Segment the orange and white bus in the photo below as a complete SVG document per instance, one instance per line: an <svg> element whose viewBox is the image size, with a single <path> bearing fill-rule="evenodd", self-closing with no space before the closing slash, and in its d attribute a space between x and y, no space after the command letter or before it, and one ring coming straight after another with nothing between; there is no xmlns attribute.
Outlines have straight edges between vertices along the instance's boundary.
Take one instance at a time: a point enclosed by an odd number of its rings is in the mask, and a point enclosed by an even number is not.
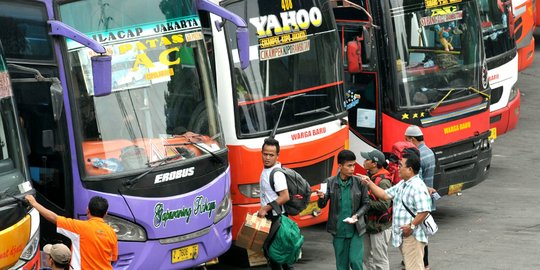
<svg viewBox="0 0 540 270"><path fill-rule="evenodd" d="M513 12L515 21L514 26L515 38L518 50L519 64L519 72L530 66L534 62L535 40L533 33L535 29L535 5L534 0L508 0L512 2ZM501 1L503 0L496 0Z"/></svg>
<svg viewBox="0 0 540 270"><path fill-rule="evenodd" d="M334 17L328 0L241 0L237 1L216 1L225 8L242 17L248 22L250 43L250 65L246 70L241 69L235 43L234 30L227 24L221 29L216 17L211 17L212 36L207 36L208 44L224 44L208 49L214 52L213 64L216 70L219 109L229 153L231 172L231 192L233 204L233 240L248 212L253 213L260 209L260 193L259 180L262 169L261 148L264 140L275 130L275 137L281 144L279 160L283 165L296 170L316 189L324 179L337 172L337 153L347 147L348 129L344 105L340 50ZM314 194L307 209L293 218L301 227L327 221L327 209L318 209ZM232 54L227 52L226 47L234 49Z"/></svg>

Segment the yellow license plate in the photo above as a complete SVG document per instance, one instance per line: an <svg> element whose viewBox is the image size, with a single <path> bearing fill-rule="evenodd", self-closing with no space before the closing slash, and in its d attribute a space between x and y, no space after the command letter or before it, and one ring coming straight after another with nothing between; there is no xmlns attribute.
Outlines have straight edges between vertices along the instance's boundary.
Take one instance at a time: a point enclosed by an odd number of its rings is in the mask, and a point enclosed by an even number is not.
<svg viewBox="0 0 540 270"><path fill-rule="evenodd" d="M315 202L310 202L306 208L299 214L301 216L312 215L314 211L320 211L320 208L318 206L317 201L313 201Z"/></svg>
<svg viewBox="0 0 540 270"><path fill-rule="evenodd" d="M172 256L171 260L173 264L187 260L196 259L198 256L198 251L199 247L196 243L195 245L188 246L172 250Z"/></svg>
<svg viewBox="0 0 540 270"><path fill-rule="evenodd" d="M448 195L450 195L458 193L462 191L462 186L463 188L464 183L457 183L459 184L450 185L449 188Z"/></svg>
<svg viewBox="0 0 540 270"><path fill-rule="evenodd" d="M497 128L495 127L490 129L491 133L489 137L487 138L490 140L494 141L497 137Z"/></svg>

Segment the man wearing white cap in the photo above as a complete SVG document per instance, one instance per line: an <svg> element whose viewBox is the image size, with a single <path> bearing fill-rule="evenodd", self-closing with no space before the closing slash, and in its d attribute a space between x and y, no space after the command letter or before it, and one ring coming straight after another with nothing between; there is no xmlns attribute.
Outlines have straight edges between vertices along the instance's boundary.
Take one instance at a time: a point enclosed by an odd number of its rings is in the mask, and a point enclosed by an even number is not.
<svg viewBox="0 0 540 270"><path fill-rule="evenodd" d="M419 175L427 186L430 195L437 191L433 188L433 184L434 172L436 164L435 156L432 150L425 144L424 139L423 133L419 127L415 125L410 125L405 132L405 140L412 143L419 149L420 155L420 159L421 167ZM424 251L424 263L426 270L430 269L429 265L428 254L428 247L426 244ZM432 199L432 211L436 210L435 209L435 203Z"/></svg>
<svg viewBox="0 0 540 270"><path fill-rule="evenodd" d="M71 257L71 252L69 248L65 245L60 243L61 244L48 244L44 246L43 251L45 253L48 255L47 262L49 266L50 266L52 270L64 270L69 268Z"/></svg>

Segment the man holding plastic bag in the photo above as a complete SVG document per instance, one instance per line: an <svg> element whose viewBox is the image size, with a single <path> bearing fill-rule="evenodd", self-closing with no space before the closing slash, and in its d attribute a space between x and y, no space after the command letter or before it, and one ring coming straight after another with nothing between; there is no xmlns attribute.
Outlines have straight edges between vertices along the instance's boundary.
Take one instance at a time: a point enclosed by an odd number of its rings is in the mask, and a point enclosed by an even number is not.
<svg viewBox="0 0 540 270"><path fill-rule="evenodd" d="M369 188L373 193L377 197L384 200L389 199L393 200L392 244L396 247L399 247L403 257L406 269L411 270L424 270L423 254L425 245L428 243L428 237L425 231L421 228L421 224L428 216L431 210L431 199L427 187L423 181L418 175L420 168L420 160L417 154L407 152L399 162L399 175L404 180L388 189L384 190L373 183L369 177L365 176L361 176L361 182Z"/></svg>

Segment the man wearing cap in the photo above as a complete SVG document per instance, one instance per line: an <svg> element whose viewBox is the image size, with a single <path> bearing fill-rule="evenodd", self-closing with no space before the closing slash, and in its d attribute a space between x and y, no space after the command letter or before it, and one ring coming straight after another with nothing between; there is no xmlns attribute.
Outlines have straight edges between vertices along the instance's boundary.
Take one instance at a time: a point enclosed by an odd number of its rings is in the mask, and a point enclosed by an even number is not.
<svg viewBox="0 0 540 270"><path fill-rule="evenodd" d="M26 195L25 198L29 203L33 207L46 219L56 225L58 232L67 236L72 240L73 253L71 265L74 269L97 270L112 269L112 263L118 259L118 250L117 237L115 231L102 219L106 216L108 208L108 203L106 199L99 196L95 196L90 199L87 209L87 214L88 220L77 220L60 216L38 203L33 195Z"/></svg>
<svg viewBox="0 0 540 270"><path fill-rule="evenodd" d="M391 200L378 199L371 191L368 192L370 199L370 209L367 213L367 220L366 233L364 236L364 251L363 270L382 269L389 270L388 249L388 245L391 235ZM367 174L375 184L384 190L390 188L392 184L389 178L389 172L384 168L386 161L384 154L380 151L375 149L369 152L360 152L361 156L365 159L363 165L367 172Z"/></svg>
<svg viewBox="0 0 540 270"><path fill-rule="evenodd" d="M424 139L423 133L419 127L415 125L410 125L405 132L405 140L412 143L419 149L420 153L420 159L421 167L419 175L427 186L430 195L437 191L433 187L434 172L436 164L435 156L432 150L425 144ZM428 247L426 244L425 248L423 261L424 260L425 269L428 270L430 269L429 265L428 252ZM432 211L436 210L435 209L435 200L432 200Z"/></svg>
<svg viewBox="0 0 540 270"><path fill-rule="evenodd" d="M71 256L71 250L65 245L60 243L55 245L50 244L44 245L43 252L48 255L47 262L49 266L52 270L64 270L68 268L70 264Z"/></svg>

